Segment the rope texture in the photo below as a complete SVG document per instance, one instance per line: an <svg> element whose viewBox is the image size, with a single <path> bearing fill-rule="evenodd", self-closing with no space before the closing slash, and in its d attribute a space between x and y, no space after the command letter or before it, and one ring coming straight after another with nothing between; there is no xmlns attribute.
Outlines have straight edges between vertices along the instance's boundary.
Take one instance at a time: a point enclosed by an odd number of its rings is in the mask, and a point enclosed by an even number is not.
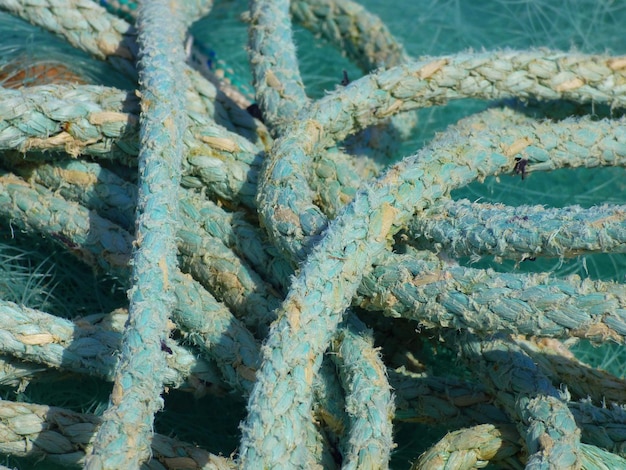
<svg viewBox="0 0 626 470"><path fill-rule="evenodd" d="M138 164L139 171L135 247L132 260L132 286L128 294L130 302L128 324L123 333L120 362L116 372L109 406L105 412L90 455L86 461L85 468L96 470L102 469L137 468L149 457L154 414L163 407L163 371L166 363L162 343L169 335L168 321L175 301L173 286L169 281L170 273L176 272L175 243L178 208L178 191L183 148L182 139L186 126L184 99L185 83L176 76L184 63L183 38L184 34L183 20L170 2L159 0L142 4L139 10L140 78L142 102Z"/></svg>
<svg viewBox="0 0 626 470"><path fill-rule="evenodd" d="M626 137L623 118L573 117L556 121L536 119L518 106L492 107L460 121L410 157L387 167L386 156L414 122L407 112L460 99L565 100L624 108L625 58L541 50L463 53L412 60L380 20L353 2L253 0L245 17L249 23L249 54L257 102L251 109L245 93L207 71L211 55L199 43L189 57L183 47L186 27L209 12L213 2L145 2L138 10L134 2L99 2L120 19L89 0L0 0L0 8L46 29L138 80L139 93L86 84L50 84L0 92L0 150L0 217L13 227L43 234L84 263L131 290L128 322L113 330L103 315L72 321L2 300L1 382L21 387L51 368L96 376L115 382L111 402L102 419L36 405L1 402L2 454L49 456L66 465L93 468L388 468L393 448L393 421L452 422L467 429L450 433L415 463L415 468L476 468L490 461L514 468L619 468L624 466L623 380L579 363L556 337L623 343L626 332L626 307L621 283L458 267L450 258L491 256L516 260L624 251L624 206L604 204L593 208L516 206L450 200L451 191L490 176L582 167L625 166ZM151 433L164 385L200 391L207 382L249 399L237 456L226 459ZM373 324L410 322L436 332L448 345L457 344L475 382L390 367L375 346L377 332L362 324L363 308L394 319L374 318ZM305 91L291 32L295 20L339 48L367 74L313 101ZM208 75L208 81L184 63L189 59Z"/></svg>

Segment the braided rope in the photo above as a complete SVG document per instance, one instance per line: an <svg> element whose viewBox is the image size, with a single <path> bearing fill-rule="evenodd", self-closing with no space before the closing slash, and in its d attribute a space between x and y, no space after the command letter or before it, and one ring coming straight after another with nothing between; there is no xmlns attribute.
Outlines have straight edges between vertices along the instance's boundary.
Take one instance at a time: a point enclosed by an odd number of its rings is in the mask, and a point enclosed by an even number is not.
<svg viewBox="0 0 626 470"><path fill-rule="evenodd" d="M342 468L349 469L374 468L384 468L388 466L393 444L391 420L394 414L394 409L391 391L386 375L386 368L374 348L372 333L352 314L347 319L334 338L331 348L341 384L346 391L346 411L349 417L350 437L344 441Z"/></svg>
<svg viewBox="0 0 626 470"><path fill-rule="evenodd" d="M121 331L98 328L92 323L84 319L74 322L5 301L0 301L0 314L3 324L1 352L34 363L99 377L112 381L119 358L114 353L119 347L121 340ZM162 377L168 386L181 387L184 381L193 372L196 376L198 371L204 371L200 376L203 381L220 383L219 374L214 372L211 365L197 358L187 349L168 341L168 347L173 351L167 358L168 366ZM97 321L108 323L110 316L101 318Z"/></svg>
<svg viewBox="0 0 626 470"><path fill-rule="evenodd" d="M622 207L515 208L448 200L451 191L476 179L509 172L521 174L569 167L624 166L624 120L577 118L556 122L540 121L509 109L490 109L458 123L421 151L392 167L374 182L368 179L381 173L381 160L367 156L364 163L334 146L359 147L364 140L351 134L397 117L398 113L466 97L564 99L623 107L624 58L544 51L469 53L411 61L379 20L351 2L314 1L251 3L251 56L261 111L276 142L249 116L242 116L222 93L184 66L181 46L175 68L181 71L168 96L156 100L141 92L143 111L177 99L176 112L191 125L176 140L178 152L185 153L181 168L160 181L170 196L156 205L171 216L179 212L179 226L157 231L176 240L183 273L167 262L169 290L128 276L133 234L142 246L147 238L133 215L145 175L142 157L150 146L140 139L139 102L133 94L95 86L46 86L16 91L0 90L0 145L5 172L0 177L1 218L22 229L45 234L80 259L143 295L156 286L155 300L165 291L180 335L212 361L204 366L168 339L147 344L162 365L146 388L209 380L250 397L238 461L200 456L216 468L308 467L385 468L389 466L392 420L455 420L462 427L482 422L516 424L530 454L529 467L617 468L622 465L623 408L573 401L554 387L567 382L574 397L623 401L620 380L580 364L565 349L527 341L459 339L478 381L485 380L491 393L477 385L391 371L376 352L370 334L348 307L361 307L413 320L456 342L444 330L454 328L486 335L497 331L563 338L577 337L622 342L626 331L621 284L535 274L499 273L449 265L418 249L441 252L451 257L492 255L517 259L624 250ZM95 326L86 337L69 322L7 303L7 310L26 319L3 351L15 357L111 379L112 356L120 335ZM17 13L135 76L136 32L87 0L0 1L0 8ZM303 91L287 13L338 46L366 70L384 64L396 67L374 72L313 103ZM485 457L456 442L445 465L473 465ZM176 38L182 47L182 27L209 11L210 1L186 3ZM142 443L121 459L105 467L136 467L147 458L148 446ZM38 372L8 361L4 380L16 384ZM198 466L179 452L159 459L165 467ZM107 417L94 444L95 455L114 458L106 449ZM143 47L163 33L137 22ZM61 158L49 150L97 157L99 163ZM62 462L76 465L85 455L69 445ZM42 320L66 329L65 336L33 328ZM113 169L119 163L140 168L140 181L126 169ZM130 428L132 415L124 412L116 423ZM406 132L392 120L388 137ZM153 340L169 330L159 319ZM322 354L330 346L336 374ZM146 62L146 80L161 68ZM488 438L488 428L474 428L478 440ZM20 449L7 438L7 452L22 455ZM188 373L199 366L207 369L198 380ZM504 373L489 379L494 362ZM263 348L257 345L275 318ZM489 402L492 393L508 417ZM135 329L132 312L127 337ZM385 140L373 131L370 142ZM106 346L91 340L108 337ZM392 242L404 253L390 252ZM130 354L122 345L122 362ZM390 385L396 390L394 411ZM155 141L168 134L158 130Z"/></svg>
<svg viewBox="0 0 626 470"><path fill-rule="evenodd" d="M230 72L228 67L220 67L221 61L215 59L215 51L209 49L190 35L187 39L188 51L188 59L200 73L243 109L250 105L249 97L254 95L246 85ZM138 2L132 1L99 0L100 4L113 14L131 23L136 21ZM206 0L199 0L191 2L183 2L180 6L182 16L188 25L207 15L211 9L213 2Z"/></svg>
<svg viewBox="0 0 626 470"><path fill-rule="evenodd" d="M407 61L408 57L402 45L393 38L385 24L377 17L373 15L360 5L351 1L314 0L290 1L290 12L294 20L298 22L315 33L320 35L332 43L365 71L369 71L381 67L395 66Z"/></svg>
<svg viewBox="0 0 626 470"><path fill-rule="evenodd" d="M518 429L525 440L529 454L526 469L560 468L567 469L582 468L584 458L580 448L580 431L563 398L524 352L513 343L502 337L492 337L481 341L470 337L468 341L464 341L461 345L464 357L486 373L489 388L493 389L497 400L511 417L521 419Z"/></svg>
<svg viewBox="0 0 626 470"><path fill-rule="evenodd" d="M367 277L359 289L360 299L357 304L370 309L382 309L389 314L412 318L428 326L441 325L480 329L524 325L524 333L563 335L574 329L576 335L620 338L623 333L605 325L621 321L613 312L623 307L619 286L604 282L582 283L575 278L562 280L559 287L543 275L523 275L505 274L462 268L449 268L417 259L411 256L397 256L376 266L372 276ZM66 171L71 171L72 181L61 177L69 174L60 172L57 166L48 168L46 183L54 189L65 191L64 196L74 199L69 190L87 190L86 184L102 179L107 182L111 205L119 208L121 200L134 208L134 186L125 183L119 197L107 172L100 168L91 168L91 172L85 172L85 167L94 167L84 162L69 162ZM204 254L200 241L207 235L187 231L179 233L184 252L194 253L191 258L202 257L205 265L212 270L214 266L230 266L227 272L236 273L241 271L233 265L237 260L227 253L221 243L208 240L202 243L212 247ZM213 205L200 209L207 204L195 198L181 199L181 206L187 207L183 212L195 219L186 226L197 227L210 220L212 225L219 221L220 212ZM243 246L242 251L260 255L266 247L255 233L247 232L252 245ZM95 193L102 192L97 187L80 196L80 200L90 208L97 209L100 200ZM290 273L280 259L274 258L280 273ZM212 227L215 234L232 226L224 220L220 228ZM128 248L119 250L116 256L124 260L128 255ZM259 271L259 264L271 263L267 257L252 265ZM42 166L30 173L31 178L37 178ZM254 290L259 294L262 284L256 280ZM242 232L228 235L241 241ZM591 217L589 229L599 226ZM486 311L492 311L491 320L485 321ZM232 296L239 297L241 287L234 290ZM604 219L606 214L599 210L598 219ZM211 291L218 292L221 288L216 283ZM244 285L250 282L241 277L239 283ZM427 277L419 276L419 272L430 272ZM251 321L256 316L249 314L244 317ZM76 244L81 244L81 239L73 239ZM604 245L608 244L609 238L604 238ZM260 305L255 302L255 311ZM412 279L408 283L401 279ZM436 298L437 302L427 300ZM462 294L471 291L471 295Z"/></svg>
<svg viewBox="0 0 626 470"><path fill-rule="evenodd" d="M183 149L182 138L187 124L184 101L185 81L177 77L185 58L183 46L184 30L182 18L168 1L155 1L143 4L139 10L140 78L142 102L142 110L138 164L139 173L137 207L136 249L132 261L132 286L129 292L129 319L122 338L120 363L117 369L109 406L104 413L92 450L86 461L85 468L99 469L137 468L149 457L154 415L163 406L163 371L166 362L162 344L169 335L168 321L175 302L174 286L169 281L170 274L177 270L175 237L178 220L178 192Z"/></svg>
<svg viewBox="0 0 626 470"><path fill-rule="evenodd" d="M90 0L54 0L19 2L12 0L3 0L0 4L0 9L16 15L64 38L71 44L101 60L106 60L131 78L136 81L137 71L134 64L137 58L138 46L136 42L137 32L133 26L109 13L101 6ZM226 126L231 130L239 129L247 136L257 138L252 131L257 127L250 116L235 105L231 105L226 94L220 93L213 83L203 78L200 74L183 63L177 71L186 75L190 85L187 89L186 105L190 110L199 115L205 114L212 117L219 123Z"/></svg>
<svg viewBox="0 0 626 470"><path fill-rule="evenodd" d="M520 452L518 441L519 436L512 427L495 426L489 423L471 428L463 429L449 433L420 457L412 466L410 470L419 470L435 468L466 469L480 468L490 461L497 461L502 467L504 462L499 462Z"/></svg>
<svg viewBox="0 0 626 470"><path fill-rule="evenodd" d="M409 318L430 327L464 328L481 334L499 330L522 334L563 338L571 336L593 339L599 342L609 339L622 343L626 332L624 320L624 300L622 284L608 282L583 280L576 276L556 280L547 274L497 273L489 269L483 270L454 266L446 266L441 261L431 262L400 255L375 266L372 275L366 277L358 289L360 305L373 310L381 310L391 316Z"/></svg>
<svg viewBox="0 0 626 470"><path fill-rule="evenodd" d="M487 161L485 153L452 155L446 158L441 152L420 155L395 166L373 185L363 190L337 219L330 224L324 237L309 255L282 308L267 341L272 356L265 355L259 378L251 396L247 421L243 429L242 452L244 466L279 465L272 457L280 447L283 463L285 455L292 455L291 465L299 465L306 461L306 454L291 441L277 442L273 435L258 432L272 428L273 419L267 413L279 407L288 426L298 430L298 421L305 419L301 409L310 404L310 396L307 390L290 380L287 371L299 371L305 375L315 373L319 365L313 358L320 354L337 327L339 316L367 270L367 260L380 254L389 236L415 211L427 206L451 190L476 177L483 177L513 167L512 152L492 153ZM310 203L302 210L296 204L312 194L303 189L309 187L301 175L307 158L303 155L316 152L316 146L328 142L336 128L336 137L345 136L354 125L347 115L358 116L363 125L382 116L376 110L388 108L386 115L405 107L393 85L394 109L384 103L385 93L366 93L377 98L379 107L368 102L368 109L354 109L357 102L350 99L349 89L362 91L355 84L345 91L321 100L304 116L286 138L277 141L267 163L263 182L259 189L259 202L263 220L270 230L273 240L290 253L303 253L297 245L302 241L292 235L304 232L297 222L306 220L303 226L312 228L314 233L325 227L322 215L317 212L320 223L315 223L316 212L310 210ZM385 83L406 85L414 77L433 77L451 61L443 60L383 72L384 78L368 77L361 87L383 88ZM527 63L539 59L530 52L507 58ZM292 382L284 388L268 390L271 383ZM558 94L544 86L537 90L554 98ZM307 278L315 279L324 272L324 284L315 284ZM403 72L405 80L397 81L386 78ZM446 168L447 172L441 175L433 173L433 168ZM417 104L416 96L407 94L408 102ZM490 92L501 98L502 91ZM306 349L295 346L303 343L308 345ZM318 299L324 299L326 303L320 306ZM316 331L313 337L306 331ZM553 87L562 88L558 81ZM282 432L274 425L274 432Z"/></svg>
<svg viewBox="0 0 626 470"><path fill-rule="evenodd" d="M351 324L339 326L335 346L336 351L335 362L340 372L339 378L346 393L346 410L351 430L342 440L344 468L384 468L388 466L392 446L392 429L393 403L383 366L373 347L373 341L367 341L358 337L358 332L365 328L354 319ZM288 17L289 2L282 1L274 2L255 1L251 3L250 20L250 56L260 107L270 130L278 136L285 130L286 124L293 119L309 101L300 76L295 50L291 36L291 23ZM303 426L293 429L292 442L306 438L306 421ZM244 467L254 467L261 463L253 458L247 461L244 453L242 463ZM289 455L283 455L279 466L295 465ZM295 258L294 253L288 253L289 260ZM377 389L379 393L371 394L372 389ZM281 51L276 50L276 45L281 45ZM305 456L308 466L311 459Z"/></svg>
<svg viewBox="0 0 626 470"><path fill-rule="evenodd" d="M298 252L293 245L302 243L308 248L328 223L313 202L314 196L307 183L310 156L319 153L357 128L362 128L402 111L444 103L449 100L464 97L479 97L487 99L498 99L510 96L535 97L546 99L569 99L585 102L592 100L621 106L623 99L612 85L624 81L624 72L619 61L610 57L564 55L539 51L526 52L499 52L436 58L394 68L367 76L342 90L329 95L314 104L301 116L286 138L277 140L269 156L258 197L261 220L268 228L271 239L286 252ZM478 146L477 152L484 152L487 147L507 158L515 155L527 146L532 150L539 147L530 157L539 162L535 169L553 169L562 158L587 155L590 145L608 145L607 164L613 154L621 152L619 141L603 137L615 134L596 134L594 130L585 128L583 120L580 130L568 128L571 123L553 129L547 125L534 135L534 126L527 130L511 127L509 137L501 148L499 136L509 130L499 130L498 135L476 136L469 144ZM579 131L579 136L572 148L579 151L571 155L554 150L555 164L546 163L552 154L542 144L566 142ZM451 137L444 142L448 147L456 141L463 147L468 143ZM436 151L445 151L442 145L436 147ZM619 124L607 124L617 129ZM373 97L366 101L361 96ZM509 68L517 71L510 75ZM274 207L285 208L279 212ZM514 169L514 161L508 168Z"/></svg>
<svg viewBox="0 0 626 470"><path fill-rule="evenodd" d="M92 440L102 419L93 415L76 413L59 408L32 404L0 401L0 428L4 437L0 445L0 452L19 456L48 457L65 466L74 467L83 464L93 445ZM209 470L224 470L237 468L228 459L211 454L193 445L181 442L166 436L155 435L151 443L151 459L169 469L178 469L182 467L202 468Z"/></svg>
<svg viewBox="0 0 626 470"><path fill-rule="evenodd" d="M73 254L90 264L98 260L98 266L117 276L124 281L129 278L128 260L131 255L132 237L118 226L83 207L55 196L49 190L38 185L33 186L8 174L2 185L4 215L20 228L29 228L52 236L61 245L72 250ZM191 336L206 347L207 353L225 367L223 371L231 383L240 383L239 375L249 378L253 373L257 360L256 355L245 352L256 349L255 343L248 331L234 319L231 312L195 281L179 272L174 272L170 275L177 301L174 311L174 319L184 329L195 333ZM223 248L222 252L227 258L222 262L217 254L217 262L223 266L227 263L241 263ZM231 282L231 296L235 301L241 298L240 290L234 290ZM220 341L232 337L229 347L219 348ZM237 344L241 344L241 353L237 352ZM233 374L233 367L241 372ZM261 310L266 316L269 311ZM219 351L227 356L221 357Z"/></svg>
<svg viewBox="0 0 626 470"><path fill-rule="evenodd" d="M501 204L481 204L463 201L447 201L428 210L422 217L414 218L407 228L407 232L414 240L415 246L422 249L444 247L447 255L454 258L466 256L490 254L496 256L523 260L537 256L548 257L573 257L581 253L608 252L620 253L626 248L625 215L624 206L598 206L587 209L577 206L555 209L535 206L508 207Z"/></svg>
<svg viewBox="0 0 626 470"><path fill-rule="evenodd" d="M221 365L222 371L225 377L230 377L229 382L237 388L239 388L238 382L244 382L251 377L250 370L245 368L244 364L255 364L257 361L258 352L249 352L250 356L246 356L245 349L241 350L235 345L242 344L244 348L246 343L240 333L234 336L232 342L228 342L228 346L216 354L215 346L225 339L228 329L233 327L233 320L224 319L227 325L232 325L227 328L220 328L210 329L207 327L217 320L216 314L220 311L215 312L205 320L193 313L193 307L184 309L179 315L183 315L184 320L179 320L175 319L180 326L190 331L190 340L196 338L197 332L206 331L209 336L205 344L213 345L206 350L210 357L214 357ZM387 285L391 273L391 279L396 279L405 277L402 272L397 270L397 265L391 265L389 274L382 270L380 266L376 268L374 275L369 281L364 282L360 289L367 285L382 286ZM188 306L201 305L206 309L210 304L206 299L202 300L196 300L197 296L202 294L202 290L190 291L193 292L198 292L189 297L192 294L187 294L179 300L179 305ZM435 275L432 280L436 280L439 276L444 279L448 279L448 285L450 285L450 279L454 279L457 282L464 277L460 275L437 276ZM421 298L434 298L433 283L424 285L424 289L430 289L429 293L421 296ZM580 384L583 382L580 377L580 366L573 372L575 375L575 383ZM620 384L615 384L617 394L616 399L623 396L622 390ZM422 411L419 412L426 416L432 415L432 411L426 412L422 405L416 408ZM436 304L432 303L426 306L422 311L428 311L432 308L439 308ZM176 285L176 292L185 292L185 285ZM392 387L399 393L401 388L395 380ZM497 295L489 296L487 298L500 298L502 291L500 288ZM598 378L594 377L588 381L592 386L595 381L599 385ZM408 410L396 415L398 417L407 416ZM370 293L369 298L378 298L379 294L374 293ZM235 369L229 364L238 364L243 360L242 364ZM607 390L606 388L610 383L605 382L600 390ZM451 393L449 388L441 397L449 396ZM597 393L597 399L601 400L604 392ZM475 397L471 400L476 400L476 392L469 392L469 395ZM54 197L49 193L45 200L50 201ZM431 406L438 406L439 403L436 398ZM478 320L476 327L485 328ZM457 292L467 290L467 288L457 288ZM454 288L449 286L447 290L454 293ZM558 317L562 319L567 318L566 314ZM538 332L539 330L528 328L532 332ZM515 292L524 293L523 288ZM453 411L452 416L456 415L459 411ZM414 411L410 411L410 415L415 416ZM395 302L387 300L387 303L391 304ZM36 205L31 205L31 209L36 208ZM579 310L584 311L584 304ZM441 289L441 292L446 292L446 289ZM484 409L480 415L485 415ZM491 412L485 414L488 416L492 414ZM573 301L576 302L576 298L572 297ZM559 372L558 375L563 375L563 372ZM513 278L517 277L514 275L509 275ZM562 302L562 300L557 299L557 302ZM472 305L473 301L466 304ZM211 322L206 321L211 317ZM9 208L13 204L7 204ZM579 311L572 308L571 311ZM464 323L464 327L470 326ZM228 370L234 370L234 374ZM602 301L600 304L596 303L596 305L602 305ZM410 257L408 261L413 261ZM420 286L420 281L416 283ZM481 291L477 289L477 294ZM463 318L468 318L466 314ZM425 321L422 316L421 321ZM244 386L248 390L249 386ZM475 419L477 415L472 415ZM598 283L600 286L604 283ZM619 285L614 287L618 289ZM520 323L524 323L528 320L526 320ZM410 391L409 395L414 393ZM381 298L386 299L383 295ZM586 396L587 392L582 395ZM451 418L448 415L447 419Z"/></svg>

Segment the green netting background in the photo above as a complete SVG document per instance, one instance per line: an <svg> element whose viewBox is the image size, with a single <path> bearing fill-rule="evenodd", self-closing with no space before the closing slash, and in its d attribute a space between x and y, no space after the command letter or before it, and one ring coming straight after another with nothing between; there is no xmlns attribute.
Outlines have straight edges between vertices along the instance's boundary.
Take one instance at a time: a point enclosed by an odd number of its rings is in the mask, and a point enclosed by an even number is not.
<svg viewBox="0 0 626 470"><path fill-rule="evenodd" d="M539 47L595 53L626 54L626 3L609 0L571 0L559 2L540 0L439 1L435 0L362 0L362 5L381 17L413 57L457 52L466 49L524 48ZM0 297L69 318L95 312L107 312L126 303L125 293L117 289L114 282L94 278L89 268L76 264L45 239L17 232L9 225L0 222ZM560 170L551 174L537 173L523 180L518 176L491 178L456 192L453 196L512 205L535 204L558 207L575 204L587 207L603 202L626 203L626 179L622 168ZM156 431L200 445L213 453L231 454L239 441L238 423L245 415L245 402L228 395L190 398L188 394L172 391L166 397L166 411L157 416ZM50 35L5 14L0 14L0 64L17 59L28 61L56 59L67 62L97 83L126 88L130 86L123 77ZM239 18L248 5L243 1L217 1L210 16L194 25L192 33L201 41L209 45L230 68L237 80L250 83L245 46L247 39L246 25ZM111 386L95 379L69 375L62 380L40 381L19 392L10 387L0 387L2 398L57 405L83 412L100 413L106 405ZM352 80L360 75L360 71L337 51L297 26L295 37L298 48L301 69L310 97L319 97L339 83L344 69ZM566 260L527 261L519 264L484 259L475 263L468 259L463 263L479 267L490 266L497 270L552 271L558 276L574 274L595 279L626 281L626 255L595 255ZM484 103L464 100L445 107L424 109L419 112L419 126L411 141L402 148L406 155L411 153L448 124L485 107ZM392 468L403 469L430 445L443 436L445 429L400 423L395 438L398 446L393 455ZM572 348L582 360L624 377L626 370L626 355L620 347L609 345L595 348L581 341ZM61 468L47 462L22 461L11 457L1 457L0 464L22 469ZM423 354L440 367L455 366L454 357L446 352L423 350ZM594 109L600 115L608 110Z"/></svg>

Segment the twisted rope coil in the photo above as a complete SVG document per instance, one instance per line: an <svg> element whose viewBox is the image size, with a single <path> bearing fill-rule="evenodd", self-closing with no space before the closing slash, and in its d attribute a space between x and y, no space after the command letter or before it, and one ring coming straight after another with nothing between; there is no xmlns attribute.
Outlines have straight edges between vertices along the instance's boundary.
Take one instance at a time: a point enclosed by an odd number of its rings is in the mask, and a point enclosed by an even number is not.
<svg viewBox="0 0 626 470"><path fill-rule="evenodd" d="M535 51L455 55L406 64L368 76L305 108L309 102L298 78L296 58L270 48L262 56L277 56L283 63L265 65L261 56L253 58L262 113L276 142L249 132L262 126L237 122L219 92L181 65L193 86L181 89L173 95L193 100L177 107L189 119L191 132L180 133L188 156L181 182L188 187L206 187L208 195L248 210L257 208L270 241L253 224L246 228L248 243L237 245L229 228L234 228L223 213L189 196L169 212L184 208L178 233L182 267L212 292L170 268L180 310L179 327L219 363L227 383L247 393L254 386L244 427L239 466L294 467L334 461L328 455L329 438L312 429L311 409L337 424L345 466L384 468L388 464L392 408L385 370L372 352L372 342L351 342L350 327L340 322L349 304L384 310L394 316L398 311L432 327L453 325L483 333L502 328L506 331L621 339L624 333L620 285L452 268L408 248L406 255L392 255L388 250L392 235L408 226L417 247L424 248L424 233L451 234L426 243L453 254L521 257L545 253L552 256L621 247L621 208L607 206L597 220L573 220L560 237L543 224L529 227L539 210L504 208L485 222L484 208L450 201L450 190L475 178L516 171L520 160L526 161L521 173L569 166L623 165L623 128L619 120L592 122L584 119L542 124L507 111L493 110L464 122L415 156L393 167L376 182L357 191L361 178L340 178L352 173L350 157L337 157L327 150L350 133L403 111L468 96L490 99L512 96L604 102L621 107L624 59ZM97 191L97 165L25 163L8 155L4 163L29 180L3 175L3 197L8 197L4 217L19 219L22 226L55 235L57 242L120 279L129 279L126 265L130 253L130 224L136 181L107 178L104 183L128 206L119 208L117 203L90 197ZM52 87L27 93L7 92L4 148L28 151L28 159L50 158L36 150L67 149L71 155L88 154L132 162L147 144L137 144L137 102L120 92L110 90L113 99L102 104L106 89ZM0 6L35 20L35 12L47 11L45 24L101 58L112 56L107 44L92 39L112 33L111 45L124 40L128 51L116 59L133 76L134 35L124 23L109 22L105 14L95 33L88 22L74 35L73 11L90 10L85 2L53 2L46 11L37 2L22 5L1 1ZM531 463L566 462L569 466L591 454L610 460L612 457L580 445L573 415L551 388L548 399L530 389L529 398L509 419L541 422L548 433L563 431L551 421L561 412L570 426L556 440L571 451L559 453L525 427L519 427L532 451ZM263 360L255 386L253 372L259 367L258 346L244 327L232 333L238 338L218 352L212 344L224 338L226 327L202 327L197 312L209 308L230 318L229 308L262 338L282 298L280 291L290 289L261 352ZM346 396L349 432L342 436L342 412L314 403L313 384L332 375L322 363L322 352L334 343ZM285 20L279 33L289 37L286 2L254 2L251 49L264 48L255 33L263 23L263 8ZM465 209L480 222L467 225L469 236L454 234L445 215ZM317 196L315 178L338 176L339 205L331 196ZM363 426L358 405L370 398L387 412L372 415ZM323 28L336 40L356 43L361 39L332 28L332 20ZM496 246L481 232L481 223L490 224L497 240L508 240ZM569 222L576 209L552 210L550 216ZM41 114L41 102L51 101L50 95L66 93ZM516 240L500 237L498 231L516 227ZM262 172L258 173L264 145L271 146ZM393 277L390 271L407 264L409 274ZM360 382L377 370L372 389ZM529 326L529 317L519 316L536 305L530 314L539 326ZM441 310L440 318L422 316L436 307ZM55 197L39 184L55 188L64 198ZM100 221L82 205L107 215ZM493 122L516 123L505 131ZM457 244L456 240L479 240L470 246ZM295 265L299 270L290 285L288 279ZM288 99L295 109L279 111ZM485 278L485 288L476 286L479 278ZM555 413L544 414L546 402ZM402 50L389 41L388 50ZM77 106L67 107L74 94ZM329 224L328 214L340 214ZM422 312L414 306L426 301Z"/></svg>

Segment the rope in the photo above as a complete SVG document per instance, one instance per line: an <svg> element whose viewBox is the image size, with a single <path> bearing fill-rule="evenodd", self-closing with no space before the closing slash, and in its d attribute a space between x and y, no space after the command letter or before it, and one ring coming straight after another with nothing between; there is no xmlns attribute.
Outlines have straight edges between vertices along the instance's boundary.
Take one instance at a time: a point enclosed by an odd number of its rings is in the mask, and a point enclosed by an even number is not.
<svg viewBox="0 0 626 470"><path fill-rule="evenodd" d="M115 384L103 419L30 404L0 402L0 453L49 456L66 465L94 468L340 468L389 468L394 446L394 422L442 422L466 428L447 435L415 463L415 468L475 468L490 461L515 468L618 468L623 466L623 380L578 362L558 339L624 342L626 331L621 283L457 266L451 259L488 256L518 260L625 251L623 205L549 208L450 200L451 191L491 176L511 173L519 178L563 168L625 166L624 118L582 116L550 121L501 102L456 123L410 157L397 161L398 142L407 137L414 120L407 112L462 99L568 101L624 108L625 58L541 50L459 53L413 60L379 19L353 2L260 0L250 4L248 49L257 102L252 108L236 78L220 80L213 53L197 40L191 52L184 47L187 27L210 11L213 2L146 2L137 10L135 2L72 0L0 1L0 8L65 38L70 44L123 71L138 87L138 93L89 84L50 84L0 92L0 150L0 218L12 229L38 233L130 292L127 325L109 328L124 313L96 314L72 321L1 299L0 382L23 388L53 369L99 377ZM210 385L248 400L238 453L227 459L153 433L153 420L168 386L200 393ZM406 324L425 329L462 353L469 371L463 378L402 369L376 347L387 333L392 344ZM334 45L367 73L363 78L338 76L337 88L316 101L306 95L291 23L298 22ZM55 416L80 425L81 435L61 423ZM199 65L206 79L185 63Z"/></svg>
<svg viewBox="0 0 626 470"><path fill-rule="evenodd" d="M149 457L154 415L163 405L163 372L166 363L162 344L169 335L168 321L175 302L174 288L169 279L177 270L175 235L178 222L178 191L183 148L182 139L187 123L184 111L184 91L187 84L176 76L184 62L183 38L184 30L182 19L168 1L144 3L139 10L140 69L139 73L142 108L138 162L139 178L138 182L136 243L132 261L132 286L129 292L129 320L122 337L121 355L108 408L104 413L92 450L85 463L85 468L96 469L138 468Z"/></svg>
<svg viewBox="0 0 626 470"><path fill-rule="evenodd" d="M518 429L525 441L529 454L526 468L590 468L589 463L583 463L584 458L580 448L580 431L576 425L573 415L564 402L564 399L535 365L516 345L505 338L498 336L481 340L470 338L461 345L465 359L485 372L489 387L494 390L495 397L510 417L519 419Z"/></svg>
<svg viewBox="0 0 626 470"><path fill-rule="evenodd" d="M85 456L91 452L92 439L102 419L93 415L77 413L55 407L3 401L0 404L0 427L5 437L0 445L0 453L22 456L48 457L66 467L74 467L84 464ZM190 444L180 442L167 436L155 435L151 443L152 465L159 463L169 470L189 466L211 470L221 470L237 468L228 459L211 454ZM26 428L21 424L25 422L32 423Z"/></svg>
<svg viewBox="0 0 626 470"><path fill-rule="evenodd" d="M115 354L121 343L121 329L105 329L104 324L123 324L126 318L121 320L114 318L119 315L127 317L124 313L112 312L106 316L100 315L96 322L91 322L84 319L76 323L39 311L5 301L0 301L0 315L5 326L2 332L2 353L33 363L99 377L109 381L113 381L115 368L119 363L119 358ZM184 383L192 373L207 382L221 383L220 375L212 365L194 356L193 352L168 340L166 344L172 352L167 358L168 367L163 376L165 385L177 388L190 385Z"/></svg>

